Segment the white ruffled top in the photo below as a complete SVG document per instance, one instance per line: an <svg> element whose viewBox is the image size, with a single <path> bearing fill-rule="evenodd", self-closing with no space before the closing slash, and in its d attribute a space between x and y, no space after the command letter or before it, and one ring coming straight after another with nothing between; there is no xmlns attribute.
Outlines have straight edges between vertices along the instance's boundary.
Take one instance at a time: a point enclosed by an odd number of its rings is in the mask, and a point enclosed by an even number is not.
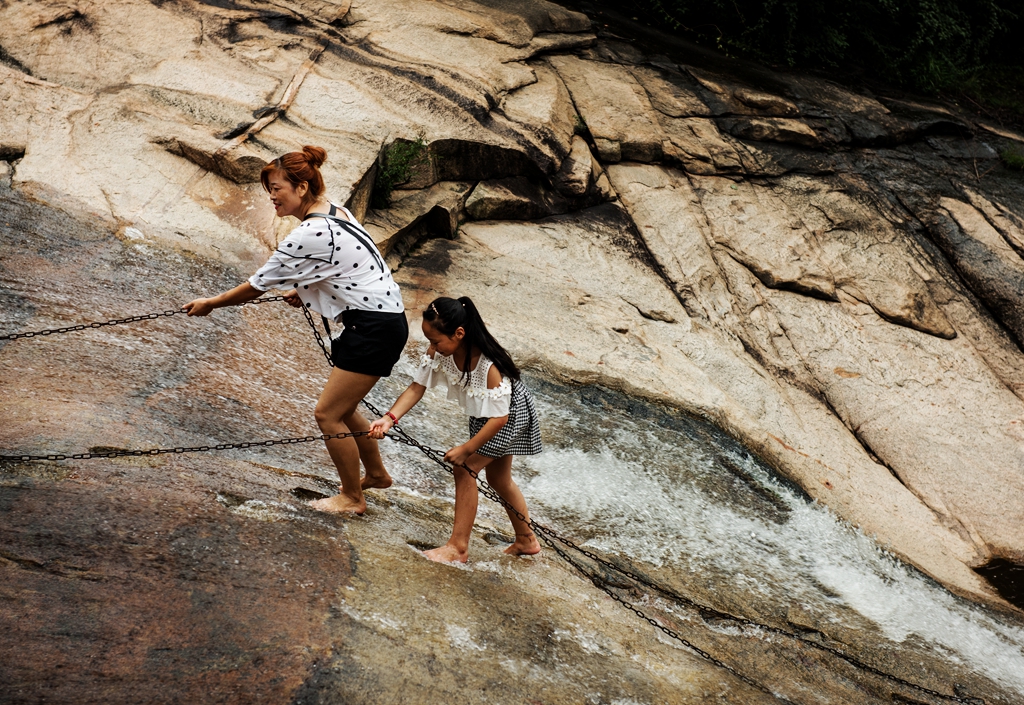
<svg viewBox="0 0 1024 705"><path fill-rule="evenodd" d="M512 388L510 379L503 375L498 387L491 389L487 387L488 372L493 363L489 358L481 354L475 367L469 375L469 384L465 384L462 371L458 369L452 356L445 356L435 352L433 357L422 355L419 367L414 375L414 382L430 389L443 380L447 387L447 398L457 400L470 416L481 418L494 418L508 415L510 406Z"/></svg>

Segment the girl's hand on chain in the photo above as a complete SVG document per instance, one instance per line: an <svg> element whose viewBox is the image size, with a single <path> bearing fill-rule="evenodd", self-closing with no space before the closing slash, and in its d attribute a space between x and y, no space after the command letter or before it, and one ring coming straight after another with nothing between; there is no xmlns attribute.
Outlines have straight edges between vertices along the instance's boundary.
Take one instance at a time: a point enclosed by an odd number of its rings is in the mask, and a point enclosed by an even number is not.
<svg viewBox="0 0 1024 705"><path fill-rule="evenodd" d="M449 450L444 456L444 460L454 465L459 466L463 465L472 453L472 451L466 449L464 445L460 445Z"/></svg>
<svg viewBox="0 0 1024 705"><path fill-rule="evenodd" d="M376 439L383 439L385 435L394 425L391 419L387 416L383 416L371 424L368 433L368 437Z"/></svg>

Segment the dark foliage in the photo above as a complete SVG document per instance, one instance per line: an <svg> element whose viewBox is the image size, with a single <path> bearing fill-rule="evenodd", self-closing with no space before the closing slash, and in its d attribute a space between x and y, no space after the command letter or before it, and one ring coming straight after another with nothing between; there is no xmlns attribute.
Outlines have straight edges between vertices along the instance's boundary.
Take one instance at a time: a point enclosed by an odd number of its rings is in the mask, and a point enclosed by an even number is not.
<svg viewBox="0 0 1024 705"><path fill-rule="evenodd" d="M712 44L731 54L748 57L771 64L842 72L930 93L959 90L965 85L978 80L979 72L996 66L1021 84L1024 56L1019 46L1024 29L1024 9L1019 0L755 0L634 0L635 8L650 19L656 19L699 43Z"/></svg>

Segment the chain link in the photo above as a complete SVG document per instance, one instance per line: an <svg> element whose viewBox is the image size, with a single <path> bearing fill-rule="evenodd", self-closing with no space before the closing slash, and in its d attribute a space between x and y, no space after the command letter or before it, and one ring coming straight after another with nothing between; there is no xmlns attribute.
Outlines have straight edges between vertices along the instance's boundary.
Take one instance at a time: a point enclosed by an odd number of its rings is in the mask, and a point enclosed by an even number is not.
<svg viewBox="0 0 1024 705"><path fill-rule="evenodd" d="M505 499L474 471L461 464L478 484L480 493L501 506L531 527L538 537L572 567L613 600L643 620L711 663L730 673L749 685L786 703L791 702L691 643L676 631L664 625L613 591L600 576L589 571L569 555L559 544L616 573L671 600L697 610L701 615L731 621L791 639L834 656L857 668L899 685L938 699L974 705L983 700L943 694L888 673L830 646L805 639L794 633L704 605L600 556L526 516ZM367 435L366 431L213 445L135 450L116 450L68 455L55 454L39 455L0 455L0 461L75 460L132 456L149 456L284 445ZM176 310L55 329L0 336L0 341L50 335L172 316L185 312ZM385 437L419 450L454 476L454 467L445 461L443 451L424 445L395 425ZM331 355L307 307L302 307L303 313L328 364L333 366ZM284 296L274 296L241 304L257 304L283 300ZM384 415L371 403L365 399L361 402L377 417Z"/></svg>
<svg viewBox="0 0 1024 705"><path fill-rule="evenodd" d="M552 530L528 518L513 505L502 497L484 480L479 477L479 473L462 464L461 466L477 481L480 493L499 504L533 529L540 539L548 545L564 560L615 601L670 637L680 642L686 647L708 661L732 674L744 682L786 703L791 702L782 697L694 645L672 629L663 625L615 593L596 576L589 573L558 546L558 542L570 544L585 555L589 553L562 537ZM454 468L444 461L444 452L421 444L403 431L397 435L388 437L395 441L418 448L431 459L443 466L448 473L454 475ZM613 569L619 570L612 564Z"/></svg>
<svg viewBox="0 0 1024 705"><path fill-rule="evenodd" d="M366 435L367 431L333 434L326 434L269 440L186 447L161 448L134 450L123 449L66 455L58 454L36 455L0 455L0 461L15 462L43 461L78 460L97 458L104 458L148 456L202 452L296 444L339 438L354 437Z"/></svg>
<svg viewBox="0 0 1024 705"><path fill-rule="evenodd" d="M95 329L104 327L174 316L186 313L182 309L151 313L100 322L95 322L53 329L49 329L4 335L0 336L0 341L53 335L79 331L89 329ZM239 305L251 305L283 300L284 296L274 296L246 302Z"/></svg>
<svg viewBox="0 0 1024 705"><path fill-rule="evenodd" d="M535 522L531 522L531 527L543 537L547 535L546 541L554 540L609 569L633 581L674 601L698 610L702 615L735 622L750 627L798 641L805 645L830 654L861 670L866 671L900 685L939 699L971 704L979 701L977 699L963 698L956 695L947 695L890 674L860 660L834 647L806 639L786 630L722 611L697 602L677 592L607 560L565 538L548 528Z"/></svg>
<svg viewBox="0 0 1024 705"><path fill-rule="evenodd" d="M328 350L307 306L303 306L302 310L307 322L311 329L317 342L323 353L329 366L333 367L333 362L330 351ZM364 404L366 403L364 399Z"/></svg>
<svg viewBox="0 0 1024 705"><path fill-rule="evenodd" d="M643 620L673 639L678 641L704 659L724 670L751 686L785 703L792 705L790 700L774 692L693 644L676 631L646 614L645 612L617 594L598 576L587 571L583 566L578 563L553 540L545 535L540 535L542 540L566 562L592 583L597 588L628 610Z"/></svg>
<svg viewBox="0 0 1024 705"><path fill-rule="evenodd" d="M706 606L610 561L564 537L553 530L527 517L505 499L474 471L462 464L462 467L476 480L481 494L500 505L526 524L564 560L610 597L662 632L681 643L707 660L728 671L750 685L783 701L789 702L692 644L672 629L668 628L613 592L600 578L589 573L558 547L559 543L608 569L674 601L697 610L703 615L738 623L797 641L805 645L830 654L857 668L899 685L941 700L974 705L985 702L978 699L944 694L893 675L868 664L836 648L803 638L789 631ZM396 425L386 437L393 441L417 448L453 476L455 470L444 459L444 452L422 444ZM330 354L309 312L304 308L305 317L328 363L334 365ZM383 417L382 413L364 398L363 403L376 417Z"/></svg>
<svg viewBox="0 0 1024 705"><path fill-rule="evenodd" d="M985 701L944 694L893 675L861 661L836 648L805 639L794 633L704 605L603 558L543 525L527 517L505 499L474 471L462 464L462 467L477 481L480 493L501 506L526 524L561 557L597 587L619 603L672 638L680 642L706 659L732 673L745 682L777 698L781 697L716 659L692 644L672 630L662 625L616 594L598 577L589 573L570 558L557 544L563 545L608 569L672 600L697 610L703 615L735 622L788 638L837 657L855 667L902 686L941 700L975 705ZM450 474L454 474L453 468L444 461L444 452L422 444L403 432L385 436L394 441L415 447L444 468ZM382 415L368 404L375 414ZM391 432L399 430L395 426Z"/></svg>
<svg viewBox="0 0 1024 705"><path fill-rule="evenodd" d="M589 558L594 562L647 588L672 599L676 602L696 610L702 615L735 622L799 641L804 645L834 656L859 669L878 676L905 688L942 700L973 705L984 701L940 693L870 665L838 649L805 638L792 632L700 604L688 597L613 563L534 520L530 520L469 467L461 465L477 483L481 494L514 514L519 521L527 525L567 563L589 580L599 589L642 619L709 661L729 671L748 684L776 698L781 697L691 644L675 631L661 624L610 590L599 577L591 574L575 562L559 547L559 543ZM444 452L422 444L402 431L386 437L392 441L416 448L451 474L455 473L453 467L444 461ZM368 404L375 414L382 415Z"/></svg>

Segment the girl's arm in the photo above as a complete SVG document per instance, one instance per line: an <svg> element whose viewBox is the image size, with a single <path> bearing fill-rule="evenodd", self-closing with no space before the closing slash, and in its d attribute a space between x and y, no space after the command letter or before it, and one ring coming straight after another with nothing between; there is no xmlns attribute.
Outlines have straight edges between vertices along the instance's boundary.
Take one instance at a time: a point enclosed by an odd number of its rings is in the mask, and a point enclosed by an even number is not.
<svg viewBox="0 0 1024 705"><path fill-rule="evenodd" d="M238 305L262 296L264 292L252 286L247 281L234 288L211 298L200 298L186 304L181 308L190 316L206 316L216 308Z"/></svg>
<svg viewBox="0 0 1024 705"><path fill-rule="evenodd" d="M508 414L504 416L489 418L482 428L467 442L448 451L444 459L456 465L464 464L467 458L480 449L500 431L508 421ZM501 385L502 379L501 374L493 364L488 371L487 388L494 389Z"/></svg>
<svg viewBox="0 0 1024 705"><path fill-rule="evenodd" d="M467 442L451 449L445 454L444 459L456 465L464 464L467 459L495 436L504 426L509 417L508 416L489 418L482 428Z"/></svg>
<svg viewBox="0 0 1024 705"><path fill-rule="evenodd" d="M413 382L398 398L389 411L397 419L399 419L423 398L426 386ZM372 438L381 439L395 424L391 417L386 415L371 424L368 435Z"/></svg>

